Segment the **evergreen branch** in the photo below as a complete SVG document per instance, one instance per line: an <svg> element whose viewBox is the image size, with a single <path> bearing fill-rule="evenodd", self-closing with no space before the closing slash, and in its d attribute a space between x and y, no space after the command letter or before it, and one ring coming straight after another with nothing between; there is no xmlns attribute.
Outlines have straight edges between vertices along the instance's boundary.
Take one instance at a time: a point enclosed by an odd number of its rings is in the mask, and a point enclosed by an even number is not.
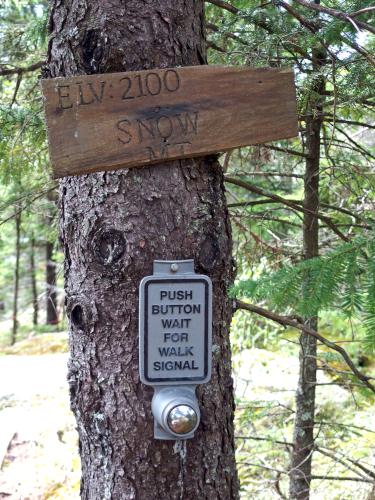
<svg viewBox="0 0 375 500"><path fill-rule="evenodd" d="M371 6L359 10L352 13L350 13L350 17L353 18L359 16L357 15L365 14L371 11L375 10L375 6Z"/></svg>
<svg viewBox="0 0 375 500"><path fill-rule="evenodd" d="M335 421L327 421L318 420L314 422L316 423L314 424L321 426L328 426L334 428L335 426L350 429L354 429L371 433L375 434L375 431L369 428L362 426L361 427L356 425L350 424L346 424Z"/></svg>
<svg viewBox="0 0 375 500"><path fill-rule="evenodd" d="M307 52L301 47L300 47L293 42L284 43L286 42L281 42L281 44L285 49L285 50L291 54L294 60L296 60L294 55L293 50L306 59L311 60L311 58ZM206 2L228 11L233 14L239 14L241 10L231 5L226 2L219 0L205 0ZM270 25L260 19L251 18L251 22L256 26L264 30L271 35L275 34ZM248 45L245 41L236 36L237 35L230 34L231 38L240 42L240 43ZM216 31L217 27L209 23L206 25L215 31ZM298 64L298 61L295 62Z"/></svg>
<svg viewBox="0 0 375 500"><path fill-rule="evenodd" d="M347 375L352 375L350 371L344 370L339 370L330 366L323 362L324 364L316 369L322 371L332 372L332 374ZM375 377L368 377L369 380L375 380ZM352 341L346 341L349 342L354 342ZM355 341L358 342L362 342L360 341ZM335 342L338 343L338 341ZM323 361L321 360L320 360L321 362Z"/></svg>
<svg viewBox="0 0 375 500"><path fill-rule="evenodd" d="M297 19L300 24L316 36L321 44L327 51L331 58L338 62L342 62L329 49L322 38L317 35L318 27L314 25L305 18L304 18L287 4L286 2L280 1L279 4L287 10L293 17ZM341 35L341 39L348 45L364 57L371 65L375 67L375 59L364 49L354 42ZM241 10L224 1L220 0L205 0L206 2L217 6L234 14L238 14ZM266 23L252 20L254 24L260 27L270 33L274 33ZM366 28L375 33L375 29L366 23L357 22L358 25ZM295 50L304 57L309 58L305 51L299 47L295 46ZM311 7L316 4L310 4L301 0L293 0L307 7ZM344 13L340 13L344 16L344 20L348 21L348 15ZM349 22L353 22L352 18Z"/></svg>
<svg viewBox="0 0 375 500"><path fill-rule="evenodd" d="M221 47L210 41L207 41L207 48L210 48L217 51L221 53L223 53L227 54L227 51Z"/></svg>
<svg viewBox="0 0 375 500"><path fill-rule="evenodd" d="M20 204L22 202L28 198L34 195L40 196L39 195L47 194L58 187L58 183L52 183L54 184L50 187L45 188L47 189L40 189L40 187L39 186L32 190L16 198L12 198L12 197L7 201L3 203L5 204L0 205L0 213L4 212L5 210L11 206ZM38 181L41 179L37 179Z"/></svg>
<svg viewBox="0 0 375 500"><path fill-rule="evenodd" d="M347 456L343 455L343 458L336 456L334 451L328 448L321 446L315 445L313 449L340 463L353 472L359 475L363 478L366 479L361 475L355 469L350 467L345 461L346 460L361 470L366 474L374 479L375 479L375 473L367 467L366 467L358 461L354 460ZM294 448L294 443L286 441L276 440L271 438L256 436L248 436L236 435L234 439L247 440L251 440L265 442L269 442L273 444L278 444L283 446L290 447Z"/></svg>
<svg viewBox="0 0 375 500"><path fill-rule="evenodd" d="M287 11L299 22L301 26L305 28L312 33L313 33L321 45L329 55L333 61L340 62L340 61L336 56L329 48L329 47L321 36L319 36L319 26L310 22L296 11L290 7L287 3L288 7ZM285 8L284 5L280 4Z"/></svg>
<svg viewBox="0 0 375 500"><path fill-rule="evenodd" d="M276 440L275 440L271 438L262 437L254 436L249 436L235 435L235 439L248 440L263 441L270 442L273 444L278 444L283 445L287 447L294 447L294 443L286 441Z"/></svg>
<svg viewBox="0 0 375 500"><path fill-rule="evenodd" d="M375 479L375 473L356 460L354 460L349 457L345 457L346 459L347 460L354 465L355 465L359 468L364 472L374 479ZM320 448L321 450L321 447Z"/></svg>
<svg viewBox="0 0 375 500"><path fill-rule="evenodd" d="M22 79L22 73L18 73L17 76L17 78L15 88L10 106L11 108L13 105L16 101L17 96L18 92Z"/></svg>
<svg viewBox="0 0 375 500"><path fill-rule="evenodd" d="M375 343L375 293L371 289L375 281L375 264L372 270L372 259L375 259L375 253L372 249L372 239L368 245L368 239L360 237L349 243L343 244L334 251L323 257L318 257L303 261L294 265L285 265L270 273L264 273L256 280L241 280L231 291L232 296L238 296L242 294L246 297L259 301L268 300L278 308L292 307L301 314L305 316L313 315L315 311L329 308L338 303L346 315L350 317L360 311L365 315L366 319L364 323L367 331L366 341L370 347ZM365 281L366 295L358 290L359 281Z"/></svg>
<svg viewBox="0 0 375 500"><path fill-rule="evenodd" d="M354 218L356 220L363 223L362 227L366 229L372 229L373 226L366 224L366 221L359 215L345 208L333 205L321 201L320 205L325 208L337 211L344 214ZM279 203L278 201L267 199L259 199L257 200L251 200L247 201L228 204L228 208L244 207L249 206L253 206L265 204L272 204ZM302 205L303 202L301 200L293 199L288 199L294 203Z"/></svg>
<svg viewBox="0 0 375 500"><path fill-rule="evenodd" d="M269 177L267 176L276 177L295 178L299 179L303 179L304 177L303 175L295 174L283 173L272 171L267 171L261 172L255 171L253 172L249 172L245 173L248 175L257 176L262 176Z"/></svg>
<svg viewBox="0 0 375 500"><path fill-rule="evenodd" d="M354 145L357 149L358 150L362 151L362 154L369 157L373 159L375 159L375 156L373 155L360 144L355 141L351 138L349 134L348 134L342 129L337 126L336 125L336 129L346 137L350 143Z"/></svg>
<svg viewBox="0 0 375 500"><path fill-rule="evenodd" d="M342 149L346 149L352 152L355 152L361 155L365 156L363 149L357 147L353 145L349 145L346 141L338 139L339 138L334 138L331 142L332 145L336 145ZM324 142L322 139L321 143L324 147Z"/></svg>
<svg viewBox="0 0 375 500"><path fill-rule="evenodd" d="M264 144L262 144L262 147L273 150L286 153L291 155L301 157L307 159L309 158L309 155L305 153L298 151L286 148L284 148L272 145Z"/></svg>
<svg viewBox="0 0 375 500"><path fill-rule="evenodd" d="M237 41L242 44L247 46L251 45L245 40L244 40L233 33L231 32L226 32L222 33L224 37ZM219 27L212 23L206 23L206 28L216 33L220 33L220 31Z"/></svg>
<svg viewBox="0 0 375 500"><path fill-rule="evenodd" d="M56 189L56 185L54 185L54 186L38 194L38 195L31 199L27 205L23 206L17 210L10 216L4 219L0 219L0 226L6 223L20 215L25 209L29 207L37 200L44 196L45 194L50 192Z"/></svg>
<svg viewBox="0 0 375 500"><path fill-rule="evenodd" d="M0 68L0 76L8 76L16 74L19 75L27 72L31 72L41 68L45 62L43 61L39 61L27 67L2 68Z"/></svg>
<svg viewBox="0 0 375 500"><path fill-rule="evenodd" d="M273 200L265 199L259 199L257 200L251 200L242 202L232 203L227 205L229 209L230 208L245 207L249 206L249 207L258 205L269 204L280 203Z"/></svg>
<svg viewBox="0 0 375 500"><path fill-rule="evenodd" d="M345 349L333 342L332 342L324 337L316 331L300 321L296 319L293 319L288 316L284 316L267 310L258 306L234 299L233 305L235 310L241 309L249 311L271 320L284 327L288 326L299 330L317 339L328 348L337 352L340 354L354 375L363 382L363 384L375 394L375 386L370 383L368 377L357 369L355 365Z"/></svg>
<svg viewBox="0 0 375 500"><path fill-rule="evenodd" d="M343 458L339 457L338 457L333 453L332 452L320 447L316 446L313 448L318 452L325 456L332 459L334 462L339 463L345 467L347 469L353 472L358 475L358 476L364 480L366 480L369 478L362 474L353 467L346 462ZM369 476L374 478L374 474L372 472ZM361 469L363 471L358 465L356 466Z"/></svg>
<svg viewBox="0 0 375 500"><path fill-rule="evenodd" d="M356 51L364 57L371 65L375 67L375 59L362 47L356 43L350 40L346 37L341 36L341 38L345 43ZM368 103L368 104L373 105L372 103Z"/></svg>
<svg viewBox="0 0 375 500"><path fill-rule="evenodd" d="M249 216L253 219L258 219L262 222L265 221L276 222L300 228L300 224L287 220L289 219L284 219L276 217L272 217L256 212L258 213L253 213ZM230 207L228 204L228 208L232 208L234 207ZM241 216L243 216L242 213Z"/></svg>
<svg viewBox="0 0 375 500"><path fill-rule="evenodd" d="M360 222L365 222L365 221L362 217L357 214L356 214L348 209L334 205L329 204L321 201L320 205L325 208L337 211L347 215L354 218L355 219ZM372 226L366 224L366 229L372 229Z"/></svg>
<svg viewBox="0 0 375 500"><path fill-rule="evenodd" d="M349 481L358 482L373 483L373 480L369 479L363 479L360 477L351 477L339 476L317 475L308 475L313 480L326 480L333 481L331 480L342 481ZM240 465L247 465L251 467L258 467L281 474L288 475L290 474L290 471L285 471L271 467L260 464L242 461L237 463Z"/></svg>
<svg viewBox="0 0 375 500"><path fill-rule="evenodd" d="M297 227L300 229L301 225L295 222L289 220L276 217L271 217L267 215L262 215L268 212L252 212L247 214L252 220L258 219L262 222L263 221L279 222L279 223ZM356 227L364 229L372 229L372 226L367 225L363 224L349 223L345 224L341 223L336 225L336 227ZM229 208L236 208L247 207L249 203L243 202L239 202L226 205ZM243 211L240 216L244 216Z"/></svg>
<svg viewBox="0 0 375 500"><path fill-rule="evenodd" d="M224 176L225 181L239 186L261 196L267 197L277 202L282 203L287 206L291 208L300 212L310 214L325 222L328 227L334 232L344 241L348 242L350 241L337 227L333 222L332 219L320 213L313 212L306 208L278 195L273 194L266 191L256 186L249 182L227 176Z"/></svg>
<svg viewBox="0 0 375 500"><path fill-rule="evenodd" d="M317 23L311 21L304 17L287 3L282 0L277 0L277 4L281 6L290 14L296 19L298 20L301 25L305 27L311 31L315 31L319 29Z"/></svg>
<svg viewBox="0 0 375 500"><path fill-rule="evenodd" d="M208 3L210 3L227 11L234 14L237 14L240 10L234 6L222 0L204 0Z"/></svg>
<svg viewBox="0 0 375 500"><path fill-rule="evenodd" d="M292 0L302 6L320 13L324 13L344 21L352 23L354 22L349 14L327 7L311 2L311 3L304 0ZM359 27L370 32L375 34L375 30L372 26L367 23L359 21L356 21L355 24Z"/></svg>
<svg viewBox="0 0 375 500"><path fill-rule="evenodd" d="M341 123L356 126L373 129L375 129L375 125L367 123L351 120L342 119L336 118L335 122L337 123ZM330 115L326 114L324 118L325 121L330 122L334 121L332 115Z"/></svg>
<svg viewBox="0 0 375 500"><path fill-rule="evenodd" d="M299 21L302 26L306 28L312 33L316 36L322 46L325 49L332 59L334 61L341 62L332 51L330 51L324 40L318 35L318 28L307 23L304 20L303 24L299 18L301 16L299 15L296 17L291 10L289 13ZM375 66L375 59L364 49L356 43L349 40L345 37L341 35L342 41L348 45L364 57L365 57L368 62L373 66ZM299 3L304 0L293 0ZM307 5L305 6L311 6L316 4L308 4L305 2Z"/></svg>

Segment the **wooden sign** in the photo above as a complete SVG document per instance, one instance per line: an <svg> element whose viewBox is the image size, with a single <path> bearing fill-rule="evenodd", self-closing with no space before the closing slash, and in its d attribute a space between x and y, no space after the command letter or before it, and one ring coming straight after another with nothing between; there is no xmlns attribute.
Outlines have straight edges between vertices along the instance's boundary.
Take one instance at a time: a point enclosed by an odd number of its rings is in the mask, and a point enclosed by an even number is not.
<svg viewBox="0 0 375 500"><path fill-rule="evenodd" d="M121 73L90 75L42 80L51 160L56 177L159 163L164 160L200 156L223 151L237 147L297 136L297 124L294 79L292 70L256 69L210 66L193 66L180 68Z"/></svg>

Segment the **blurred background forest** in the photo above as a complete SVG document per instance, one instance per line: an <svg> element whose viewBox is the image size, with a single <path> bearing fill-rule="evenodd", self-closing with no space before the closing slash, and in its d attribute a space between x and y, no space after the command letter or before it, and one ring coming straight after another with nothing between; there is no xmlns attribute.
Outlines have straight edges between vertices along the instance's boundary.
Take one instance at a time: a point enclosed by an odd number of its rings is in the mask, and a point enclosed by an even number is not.
<svg viewBox="0 0 375 500"><path fill-rule="evenodd" d="M374 417L375 367L375 214L374 13L370 0L273 0L265 3L258 0L207 0L206 7L208 63L258 67L293 67L295 72L300 133L298 138L231 151L221 155L232 225L237 279L231 291L235 312L231 334L237 407L236 416L237 456L243 499L289 498L311 474L310 495L311 499L375 499L375 422ZM67 324L64 311L63 260L58 241L58 186L51 178L39 79L47 48L48 1L0 0L0 349L0 459L1 463L0 498L79 498L79 461L76 449L76 437L64 380L67 346Z"/></svg>

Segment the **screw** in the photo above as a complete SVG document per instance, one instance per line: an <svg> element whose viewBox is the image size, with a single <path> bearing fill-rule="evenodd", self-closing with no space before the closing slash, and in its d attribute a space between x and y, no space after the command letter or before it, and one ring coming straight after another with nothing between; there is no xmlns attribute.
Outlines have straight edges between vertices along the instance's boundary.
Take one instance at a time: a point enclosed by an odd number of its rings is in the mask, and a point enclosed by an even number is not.
<svg viewBox="0 0 375 500"><path fill-rule="evenodd" d="M172 272L177 272L179 268L178 264L176 263L172 263L171 266L171 268L170 268Z"/></svg>

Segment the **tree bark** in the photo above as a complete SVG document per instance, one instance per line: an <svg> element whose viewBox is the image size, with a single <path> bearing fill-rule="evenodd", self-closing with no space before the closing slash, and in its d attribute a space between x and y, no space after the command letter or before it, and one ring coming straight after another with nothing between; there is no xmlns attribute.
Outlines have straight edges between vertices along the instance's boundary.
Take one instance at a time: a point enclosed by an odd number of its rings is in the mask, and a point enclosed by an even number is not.
<svg viewBox="0 0 375 500"><path fill-rule="evenodd" d="M35 239L33 234L30 241L30 274L32 294L33 312L33 324L34 326L38 325L38 320L39 308L37 288L36 272L35 263Z"/></svg>
<svg viewBox="0 0 375 500"><path fill-rule="evenodd" d="M52 242L46 241L45 247L46 257L46 325L54 325L58 324L57 298L56 281L56 263L54 260L54 245Z"/></svg>
<svg viewBox="0 0 375 500"><path fill-rule="evenodd" d="M13 304L13 322L11 340L11 345L15 345L17 335L18 327L18 308L19 286L19 278L20 256L20 237L21 217L21 213L16 213L15 218L15 228L16 232L15 247L15 257L16 257L14 273L14 281Z"/></svg>
<svg viewBox="0 0 375 500"><path fill-rule="evenodd" d="M231 308L226 291L232 280L231 237L221 169L215 157L167 162L151 167L64 178L60 184L60 231L65 254L65 285L70 326L70 349L69 379L72 408L77 419L82 467L81 496L85 499L235 499L239 495L234 457L233 398L229 337ZM143 276L151 274L153 259L181 259L194 258L197 272L208 274L213 281L214 293L213 318L213 374L211 382L200 387L198 393L203 419L194 439L186 441L154 441L151 408L152 389L140 384L138 370L138 285ZM199 0L111 1L73 2L69 0L54 0L51 5L49 58L45 76L51 77L205 64L203 2Z"/></svg>
<svg viewBox="0 0 375 500"><path fill-rule="evenodd" d="M317 371L317 340L303 332L300 336L299 371L299 377L296 395L296 411L294 425L293 449L291 462L289 495L291 499L308 500L310 496L311 470L314 441L315 394ZM312 96L308 105L306 123L306 145L307 155L304 180L304 207L309 211L304 213L303 236L304 256L305 260L317 257L319 253L319 229L318 218L312 214L319 213L319 180L320 158L320 140L323 110L322 97L325 87L325 81L323 76L316 76L319 70L324 63L325 52L314 48L312 55L313 67L316 79L311 91ZM317 332L318 326L318 320L317 315L306 319L306 325Z"/></svg>

